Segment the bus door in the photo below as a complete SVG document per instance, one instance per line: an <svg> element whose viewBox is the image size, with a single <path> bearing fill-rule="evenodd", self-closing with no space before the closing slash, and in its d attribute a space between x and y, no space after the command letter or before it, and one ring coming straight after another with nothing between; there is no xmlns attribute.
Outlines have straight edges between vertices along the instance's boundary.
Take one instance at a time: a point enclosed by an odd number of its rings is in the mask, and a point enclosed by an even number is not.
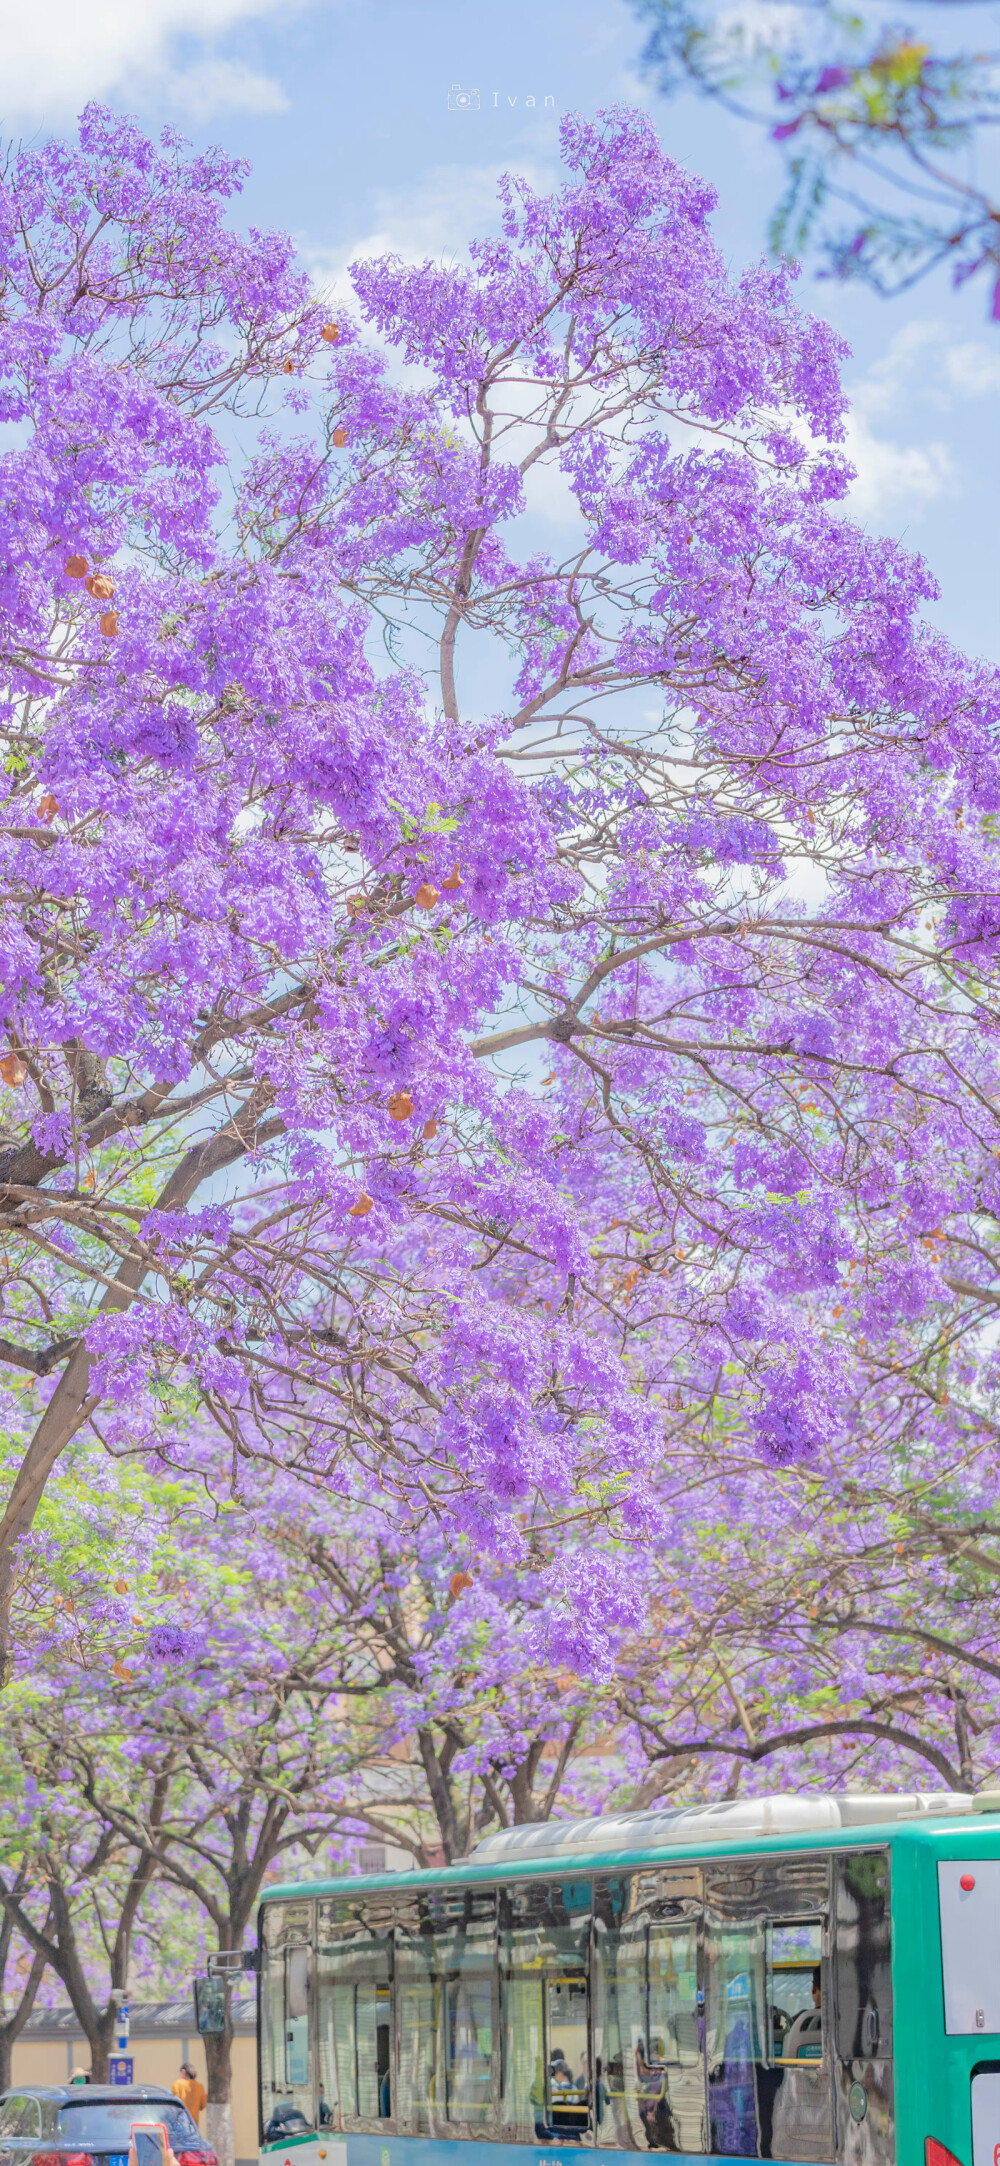
<svg viewBox="0 0 1000 2166"><path fill-rule="evenodd" d="M590 1882L557 1881L501 1888L498 1894L498 1939L501 2028L501 2133L506 2142L581 2142L591 2127L588 1973L591 1900Z"/></svg>
<svg viewBox="0 0 1000 2166"><path fill-rule="evenodd" d="M264 2141L281 2141L314 2127L311 1997L312 1941L312 1906L306 1902L268 1905L263 1917L260 2000L261 2104Z"/></svg>
<svg viewBox="0 0 1000 2166"><path fill-rule="evenodd" d="M319 2050L319 2126L334 2130L371 2129L390 2119L395 2111L392 2049L391 1918L386 1902L377 1898L353 1899L346 1895L319 1904L317 1966L317 2030Z"/></svg>
<svg viewBox="0 0 1000 2166"><path fill-rule="evenodd" d="M391 2037L391 1991L388 1981L366 1981L364 1987L355 1986L354 2023L355 2046L358 2074L359 2114L363 2117L386 2119L391 2113L390 2041Z"/></svg>
<svg viewBox="0 0 1000 2166"><path fill-rule="evenodd" d="M565 1972L545 1979L545 2065L547 2072L547 2118L554 2137L577 2139L589 2128L588 1992L586 1974Z"/></svg>
<svg viewBox="0 0 1000 2166"><path fill-rule="evenodd" d="M974 2073L972 2079L973 2166L995 2166L1000 2153L1000 2070L995 2068Z"/></svg>

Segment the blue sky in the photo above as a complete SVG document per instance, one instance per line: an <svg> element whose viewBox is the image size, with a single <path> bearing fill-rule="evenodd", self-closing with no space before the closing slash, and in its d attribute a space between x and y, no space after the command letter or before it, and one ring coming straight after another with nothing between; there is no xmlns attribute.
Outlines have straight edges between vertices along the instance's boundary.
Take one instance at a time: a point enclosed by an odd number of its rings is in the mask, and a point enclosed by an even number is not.
<svg viewBox="0 0 1000 2166"><path fill-rule="evenodd" d="M641 31L624 0L505 0L502 9L474 0L133 0L34 0L6 13L1 83L5 130L25 134L66 127L88 96L133 112L154 132L167 120L199 143L219 141L254 162L239 214L249 222L288 227L321 285L338 283L351 256L395 247L410 256L454 252L492 220L496 176L511 166L544 186L557 176L559 114L620 101L647 106L670 153L712 180L720 193L716 235L734 268L759 253L780 174L777 155L762 137L692 98L666 104L637 76ZM871 528L899 534L927 557L943 590L934 615L953 637L973 650L1000 656L997 568L1000 561L1000 328L987 325L984 285L955 294L941 275L894 304L806 277L800 289L803 303L834 321L853 349L845 375L855 404L852 450L859 473L852 509ZM448 100L452 85L480 102Z"/></svg>

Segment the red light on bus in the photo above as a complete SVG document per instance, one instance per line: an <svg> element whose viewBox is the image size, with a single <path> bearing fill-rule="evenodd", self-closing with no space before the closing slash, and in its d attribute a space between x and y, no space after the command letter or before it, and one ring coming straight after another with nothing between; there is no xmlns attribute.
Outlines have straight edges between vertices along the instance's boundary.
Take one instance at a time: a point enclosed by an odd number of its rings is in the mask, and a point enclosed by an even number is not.
<svg viewBox="0 0 1000 2166"><path fill-rule="evenodd" d="M975 1878L973 1874L968 1873L961 1875L959 1884L962 1890L966 1892L971 1892L975 1886Z"/></svg>
<svg viewBox="0 0 1000 2166"><path fill-rule="evenodd" d="M961 2166L961 2162L956 2157L945 2145L935 2139L928 2137L925 2141L925 2166Z"/></svg>

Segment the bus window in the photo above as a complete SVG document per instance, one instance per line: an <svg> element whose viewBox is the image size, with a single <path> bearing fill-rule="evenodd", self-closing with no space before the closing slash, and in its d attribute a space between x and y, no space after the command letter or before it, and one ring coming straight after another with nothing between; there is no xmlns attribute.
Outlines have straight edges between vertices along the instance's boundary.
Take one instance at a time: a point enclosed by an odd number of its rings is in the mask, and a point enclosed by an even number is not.
<svg viewBox="0 0 1000 2166"><path fill-rule="evenodd" d="M863 2134L863 2155L867 2166L889 2166L895 2152L892 2046L890 1863L886 1852L843 1851L834 1859L834 2067L839 2123L851 2136L851 2155L859 2154L859 2139ZM852 2120L853 2102L864 2093L864 2120Z"/></svg>
<svg viewBox="0 0 1000 2166"><path fill-rule="evenodd" d="M775 2064L796 2064L802 2060L820 2061L824 2057L822 1975L823 1929L818 1921L798 1923L774 1923L767 1927L767 2010L771 2036L768 2058Z"/></svg>
<svg viewBox="0 0 1000 2166"><path fill-rule="evenodd" d="M391 1976L391 1915L385 1903L339 1898L319 1905L317 1976L320 2082L319 2125L336 2129L378 2128L394 2115Z"/></svg>
<svg viewBox="0 0 1000 2166"><path fill-rule="evenodd" d="M683 1868L636 1874L595 1883L595 1993L594 2030L596 2142L600 2145L694 2153L706 2150L705 2082L702 2015L699 1995L698 1940L701 1911L700 1874Z"/></svg>
<svg viewBox="0 0 1000 2166"><path fill-rule="evenodd" d="M308 2000L310 1951L307 1947L294 1947L285 1952L285 2022L284 2037L285 2083L290 2091L301 2090L309 2086L309 2004Z"/></svg>
<svg viewBox="0 0 1000 2166"><path fill-rule="evenodd" d="M395 1941L395 1984L400 2047L398 2119L410 2134L482 2136L491 2133L494 2117L492 2076L495 1895L469 1888L454 1896L429 1892L398 1905Z"/></svg>
<svg viewBox="0 0 1000 2166"><path fill-rule="evenodd" d="M837 2001L837 2051L843 2061L892 2058L892 2033L889 1860L885 1853L846 1853L836 1859Z"/></svg>
<svg viewBox="0 0 1000 2166"><path fill-rule="evenodd" d="M565 2144L583 2140L592 2129L588 2023L588 1959L590 1916L590 1884L568 1881L499 1890L499 1953L502 2018L502 2123L505 2140Z"/></svg>
<svg viewBox="0 0 1000 2166"><path fill-rule="evenodd" d="M312 1904L304 1902L268 1907L265 1912L261 1986L261 2098L264 2141L272 2141L311 2130L315 2125L310 2043L309 1999L312 1952Z"/></svg>
<svg viewBox="0 0 1000 2166"><path fill-rule="evenodd" d="M709 2107L709 2149L722 2156L755 2157L762 2155L757 2100L757 2067L765 2060L768 2035L765 1998L765 1940L763 1918L727 1915L716 1906L732 1894L732 1909L739 1910L739 1885L753 1876L734 1868L731 1891L724 1868L719 1867L714 1874L705 1920L705 2001Z"/></svg>
<svg viewBox="0 0 1000 2166"><path fill-rule="evenodd" d="M778 2160L827 2161L833 2157L832 2082L828 2039L829 1999L824 1920L774 1921L767 1927L767 2012L770 2029L767 2065L758 2070L758 2106L762 2155Z"/></svg>

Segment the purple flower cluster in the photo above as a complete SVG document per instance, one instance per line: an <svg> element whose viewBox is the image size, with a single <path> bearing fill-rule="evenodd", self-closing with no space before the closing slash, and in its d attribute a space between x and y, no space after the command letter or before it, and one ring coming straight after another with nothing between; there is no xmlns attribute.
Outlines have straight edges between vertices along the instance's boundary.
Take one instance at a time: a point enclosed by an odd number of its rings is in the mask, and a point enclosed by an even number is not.
<svg viewBox="0 0 1000 2166"><path fill-rule="evenodd" d="M936 588L920 560L847 519L839 340L796 306L790 271L758 265L732 280L711 234L712 192L665 156L643 114L564 123L565 184L548 197L506 180L499 232L452 269L383 259L354 267L357 313L328 319L281 237L234 234L225 217L239 169L90 109L78 141L12 153L0 189L0 416L12 425L0 465L0 629L6 660L0 829L2 1331L44 1377L23 1480L0 1543L22 1539L46 1478L84 1419L111 1449L188 1467L213 1442L217 1478L252 1496L256 1462L281 1465L317 1493L431 1509L504 1568L528 1556L535 1508L641 1546L661 1538L677 1458L719 1448L774 1470L838 1460L876 1430L888 1451L958 1445L988 1419L1000 1122L998 678L950 649L920 613ZM611 1551L606 1572L567 1566L538 1645L602 1674L631 1611ZM573 524L564 552L540 547L535 483L549 473ZM23 1398L4 1387L10 1426L24 1431Z"/></svg>

